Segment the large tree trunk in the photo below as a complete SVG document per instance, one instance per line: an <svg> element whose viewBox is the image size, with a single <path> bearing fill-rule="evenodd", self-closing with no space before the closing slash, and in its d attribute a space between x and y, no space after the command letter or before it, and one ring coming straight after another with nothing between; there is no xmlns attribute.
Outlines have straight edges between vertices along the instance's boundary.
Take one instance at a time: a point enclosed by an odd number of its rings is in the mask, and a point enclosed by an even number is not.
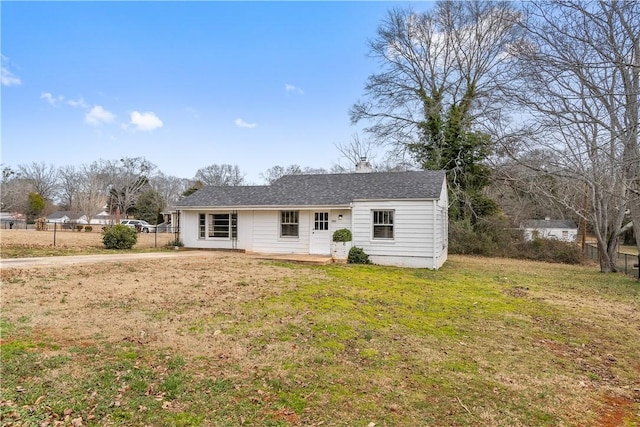
<svg viewBox="0 0 640 427"><path fill-rule="evenodd" d="M604 273L616 272L617 268L616 264L617 260L619 241L618 237L614 237L606 241L598 238L598 249L599 257L600 271Z"/></svg>

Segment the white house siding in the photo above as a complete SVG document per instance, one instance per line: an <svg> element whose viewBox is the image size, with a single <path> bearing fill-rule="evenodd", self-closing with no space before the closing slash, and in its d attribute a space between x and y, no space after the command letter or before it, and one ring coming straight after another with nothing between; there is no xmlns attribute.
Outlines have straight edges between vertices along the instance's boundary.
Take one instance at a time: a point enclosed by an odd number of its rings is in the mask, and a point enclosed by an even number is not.
<svg viewBox="0 0 640 427"><path fill-rule="evenodd" d="M309 253L310 215L310 211L306 211L297 209L286 209L289 210L299 210L298 222L299 221L298 237L280 237L280 210L266 211L254 211L253 232L253 252L305 254Z"/></svg>
<svg viewBox="0 0 640 427"><path fill-rule="evenodd" d="M354 245L363 249L370 257L371 261L377 264L424 268L438 268L443 262L442 257L441 222L441 215L438 215L438 207L435 200L418 200L402 201L395 200L391 201L370 201L354 202L352 214ZM373 210L394 210L394 238L390 240L373 239Z"/></svg>
<svg viewBox="0 0 640 427"><path fill-rule="evenodd" d="M441 203L435 203L436 219L434 227L435 229L435 237L436 237L433 248L433 265L429 268L439 269L447 259L448 251L448 206L442 206Z"/></svg>
<svg viewBox="0 0 640 427"><path fill-rule="evenodd" d="M299 234L297 238L289 237L280 237L280 210L238 210L238 237L235 248L255 252L308 254L310 249L310 234L313 223L313 212L328 211L330 236L335 231L342 228L351 229L353 236L353 245L362 248L375 264L422 268L438 269L447 259L447 207L446 198L440 202L433 200L387 201L372 201L354 202L352 210L344 209L314 208L310 210L290 209L299 211ZM209 249L234 249L232 239L199 239L198 217L199 213L230 213L230 210L182 210L180 220L181 238L186 247ZM372 239L372 214L373 210L394 210L394 238L390 240Z"/></svg>
<svg viewBox="0 0 640 427"><path fill-rule="evenodd" d="M237 211L237 249L243 249L248 251L252 250L253 242L253 225L254 211Z"/></svg>
<svg viewBox="0 0 640 427"><path fill-rule="evenodd" d="M577 239L577 229L573 228L524 228L524 238L527 240L534 240L533 234L536 233L538 238L551 239L555 239L568 242L575 242Z"/></svg>
<svg viewBox="0 0 640 427"><path fill-rule="evenodd" d="M447 259L448 255L448 207L449 209L448 195L446 181L444 181L441 190L439 200L435 201L436 220L434 225L436 240L434 246L433 265L429 268L437 269L441 267Z"/></svg>
<svg viewBox="0 0 640 427"><path fill-rule="evenodd" d="M237 211L238 218L237 239L236 248L254 252L308 254L310 248L309 243L311 228L313 224L314 212L329 212L329 238L327 242L327 254L330 250L331 236L335 230L343 228L351 229L351 212L347 209L334 210L327 208L319 208L311 210L290 209L299 211L299 237L280 237L280 210L243 210ZM181 239L186 247L197 248L233 249L233 242L229 239L216 239L210 238L202 239L198 238L199 232L198 216L201 212L207 215L213 213L229 213L229 210L182 210L181 215Z"/></svg>
<svg viewBox="0 0 640 427"><path fill-rule="evenodd" d="M231 238L207 238L203 239L199 238L199 214L203 213L206 215L214 213L231 213L231 210L182 210L180 217L180 236L185 247L204 249L250 249L251 239L252 211L238 211L238 238L235 247Z"/></svg>
<svg viewBox="0 0 640 427"><path fill-rule="evenodd" d="M335 231L337 230L346 228L351 230L351 211L347 209L332 209L334 210L329 210L330 214L330 221L329 228L332 236ZM342 217L340 220L340 215Z"/></svg>

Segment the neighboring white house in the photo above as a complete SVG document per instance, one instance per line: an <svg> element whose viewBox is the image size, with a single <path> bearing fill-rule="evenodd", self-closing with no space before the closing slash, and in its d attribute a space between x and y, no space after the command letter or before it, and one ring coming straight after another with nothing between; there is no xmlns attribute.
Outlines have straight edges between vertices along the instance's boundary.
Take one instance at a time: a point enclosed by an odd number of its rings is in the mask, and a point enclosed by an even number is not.
<svg viewBox="0 0 640 427"><path fill-rule="evenodd" d="M8 224L12 224L12 226L17 223L20 222L24 222L25 219L23 214L19 214L7 212L0 212L0 224L4 225Z"/></svg>
<svg viewBox="0 0 640 427"><path fill-rule="evenodd" d="M548 217L543 220L529 220L525 221L520 225L523 230L525 240L532 240L536 238L555 239L569 242L573 242L577 241L578 229L574 221L568 220L552 220Z"/></svg>
<svg viewBox="0 0 640 427"><path fill-rule="evenodd" d="M206 187L179 201L174 207L179 214L180 237L186 248L204 248L240 249L251 252L330 255L332 235L335 230L346 228L352 231L353 245L362 248L370 257L371 261L378 264L437 269L447 260L448 204L445 171L410 171L400 172L303 175L284 176L268 186Z"/></svg>
<svg viewBox="0 0 640 427"><path fill-rule="evenodd" d="M72 222L77 222L80 217L78 213L70 211L56 211L46 217L47 218L47 222L52 223L57 223L62 224Z"/></svg>
<svg viewBox="0 0 640 427"><path fill-rule="evenodd" d="M53 213L47 217L47 222L51 223L68 224L79 224L84 225L88 224L95 225L110 225L114 223L114 216L103 210L88 221L86 215L81 215L77 212L69 211L58 211Z"/></svg>

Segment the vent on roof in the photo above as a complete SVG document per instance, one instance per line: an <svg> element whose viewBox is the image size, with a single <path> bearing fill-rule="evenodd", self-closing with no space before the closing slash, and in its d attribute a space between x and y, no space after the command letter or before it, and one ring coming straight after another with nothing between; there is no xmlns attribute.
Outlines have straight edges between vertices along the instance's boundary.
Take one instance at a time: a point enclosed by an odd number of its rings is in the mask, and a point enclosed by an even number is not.
<svg viewBox="0 0 640 427"><path fill-rule="evenodd" d="M360 157L360 162L356 165L355 172L358 173L366 173L374 171L370 163L368 162L366 157Z"/></svg>

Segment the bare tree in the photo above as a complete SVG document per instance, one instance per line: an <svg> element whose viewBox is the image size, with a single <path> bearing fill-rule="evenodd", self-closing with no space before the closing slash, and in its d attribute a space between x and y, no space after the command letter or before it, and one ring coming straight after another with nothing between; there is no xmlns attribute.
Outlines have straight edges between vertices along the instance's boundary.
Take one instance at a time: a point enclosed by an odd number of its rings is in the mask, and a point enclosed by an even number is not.
<svg viewBox="0 0 640 427"><path fill-rule="evenodd" d="M189 186L189 180L167 175L166 175L160 171L149 179L149 185L156 195L156 206L159 211L161 211L174 204L179 199Z"/></svg>
<svg viewBox="0 0 640 427"><path fill-rule="evenodd" d="M428 169L444 169L448 171L449 188L453 191L460 206L451 217L476 215L473 202L482 198L482 189L488 184L489 170L484 164L492 149L492 140L482 132L484 121L498 116L500 104L495 96L507 77L506 72L512 65L513 59L507 54L519 37L516 25L519 15L510 2L441 1L427 13L417 13L410 10L393 10L378 30L378 37L370 43L370 54L381 62L382 71L369 77L365 89L366 100L355 104L350 112L352 123L364 120L372 124L365 129L380 143L390 144L395 150L408 152L421 167Z"/></svg>
<svg viewBox="0 0 640 427"><path fill-rule="evenodd" d="M362 139L356 132L348 143L338 143L334 145L342 155L342 159L346 160L346 166L339 161L333 165L331 173L342 173L353 172L356 166L364 159L371 164L372 169L379 172L388 171L403 171L413 169L416 167L415 163L407 159L403 151L388 150L381 161L377 161L379 154L379 145L375 143L370 139Z"/></svg>
<svg viewBox="0 0 640 427"><path fill-rule="evenodd" d="M335 146L342 155L342 158L344 158L349 166L345 169L352 169L356 165L364 158L373 163L377 156L377 145L373 143L373 141L369 139L361 139L359 135L356 132L348 143L336 143Z"/></svg>
<svg viewBox="0 0 640 427"><path fill-rule="evenodd" d="M59 193L60 204L68 209L72 209L74 206L76 195L82 180L79 170L73 165L66 165L68 166L63 166L58 169Z"/></svg>
<svg viewBox="0 0 640 427"><path fill-rule="evenodd" d="M268 184L271 184L283 176L288 175L299 175L303 173L302 168L298 165L290 165L286 167L277 165L270 168L266 171L260 174L261 178Z"/></svg>
<svg viewBox="0 0 640 427"><path fill-rule="evenodd" d="M237 165L223 164L219 165L217 164L213 164L200 169L199 168L195 175L194 180L199 181L204 185L217 186L239 186L245 184L245 175Z"/></svg>
<svg viewBox="0 0 640 427"><path fill-rule="evenodd" d="M74 208L80 213L86 216L88 223L96 215L103 210L107 202L109 194L110 174L110 163L100 160L87 165L80 166L77 171L78 177L78 185L74 194L75 200Z"/></svg>
<svg viewBox="0 0 640 427"><path fill-rule="evenodd" d="M330 172L323 168L304 167L303 168L296 164L285 167L277 165L270 168L266 171L260 174L260 175L268 185L273 183L283 176L288 175L303 175L326 174Z"/></svg>
<svg viewBox="0 0 640 427"><path fill-rule="evenodd" d="M502 163L495 168L492 183L488 190L493 198L498 202L502 210L515 225L519 225L525 220L546 218L580 220L581 216L571 207L584 206L584 187L576 186L576 181L563 175L556 170L557 164L555 159L556 153L540 149L527 152L525 157L516 160L505 158Z"/></svg>
<svg viewBox="0 0 640 427"><path fill-rule="evenodd" d="M33 162L28 165L19 165L18 167L21 177L31 182L34 191L45 199L50 201L54 199L58 186L58 177L56 169L53 165L48 165L43 162L39 163Z"/></svg>
<svg viewBox="0 0 640 427"><path fill-rule="evenodd" d="M543 150L549 154L546 169L529 164L539 177L558 176L568 187L562 192L553 193L540 184L536 189L589 221L601 254L600 265L602 272L615 271L616 251L625 220L625 211L630 210L635 223L640 223L640 152L638 146L638 102L640 90L640 6L638 2L606 1L564 1L560 2L530 2L526 4L526 18L521 24L527 33L527 41L511 51L520 66L513 85L508 86L507 95L522 109L527 109L523 119L537 126L536 130L515 149L522 160L532 150ZM637 241L640 246L640 227L635 227Z"/></svg>
<svg viewBox="0 0 640 427"><path fill-rule="evenodd" d="M113 213L118 208L123 215L127 215L130 209L134 207L137 199L141 193L145 186L147 186L150 178L156 169L155 165L142 157L130 158L125 157L115 161L108 161L109 179L109 187L110 207Z"/></svg>
<svg viewBox="0 0 640 427"><path fill-rule="evenodd" d="M323 168L307 167L309 166L302 168L302 174L307 175L311 175L326 174L328 173L327 169Z"/></svg>
<svg viewBox="0 0 640 427"><path fill-rule="evenodd" d="M25 213L25 207L27 204L27 198L29 193L34 191L33 186L31 181L23 178L14 170L9 166L2 166L2 175L0 185L0 207L3 212Z"/></svg>

